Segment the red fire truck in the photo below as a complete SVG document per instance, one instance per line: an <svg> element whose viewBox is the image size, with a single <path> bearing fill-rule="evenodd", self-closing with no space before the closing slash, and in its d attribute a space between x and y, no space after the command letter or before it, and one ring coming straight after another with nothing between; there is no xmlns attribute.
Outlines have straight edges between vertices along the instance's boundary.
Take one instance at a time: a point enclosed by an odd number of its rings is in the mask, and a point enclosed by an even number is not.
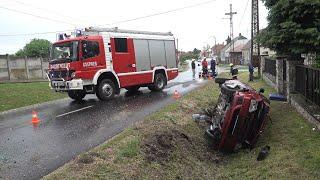
<svg viewBox="0 0 320 180"><path fill-rule="evenodd" d="M96 28L90 27L79 33L74 38L59 36L60 40L53 44L51 51L48 73L51 88L58 92L67 92L70 98L77 100L83 99L86 94L96 94L100 100L108 100L119 94L122 87L130 91L136 91L141 87L147 87L152 91L161 91L166 85L168 81L174 79L178 74L178 64L176 56L175 39L171 32L166 33L128 30L121 30L117 28Z"/></svg>

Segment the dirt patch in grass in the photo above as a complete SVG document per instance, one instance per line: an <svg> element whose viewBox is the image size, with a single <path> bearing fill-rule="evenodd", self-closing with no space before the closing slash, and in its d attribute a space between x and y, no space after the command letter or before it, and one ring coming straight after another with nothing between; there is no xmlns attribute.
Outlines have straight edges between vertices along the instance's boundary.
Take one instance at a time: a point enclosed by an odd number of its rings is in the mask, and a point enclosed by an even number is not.
<svg viewBox="0 0 320 180"><path fill-rule="evenodd" d="M94 156L92 154L88 154L87 153L80 155L77 161L77 163L88 164L90 164L94 162Z"/></svg>
<svg viewBox="0 0 320 180"><path fill-rule="evenodd" d="M172 153L176 148L178 144L185 146L189 149L191 149L187 147L190 146L190 141L188 136L184 133L177 130L167 130L163 132L158 132L147 138L143 143L141 148L144 153L145 153L145 157L148 162L155 162L162 163L169 160Z"/></svg>
<svg viewBox="0 0 320 180"><path fill-rule="evenodd" d="M174 152L177 151L179 152L181 157L185 156L186 157L191 155L196 157L199 161L210 161L214 163L219 163L223 161L223 155L213 150L211 146L209 146L210 143L203 144L202 146L197 143L196 140L191 137L180 129L169 129L161 132L157 132L145 139L141 146L141 149L144 154L144 157L148 163L154 162L162 164L162 165L168 161L170 161ZM203 151L199 151L199 148L204 148Z"/></svg>

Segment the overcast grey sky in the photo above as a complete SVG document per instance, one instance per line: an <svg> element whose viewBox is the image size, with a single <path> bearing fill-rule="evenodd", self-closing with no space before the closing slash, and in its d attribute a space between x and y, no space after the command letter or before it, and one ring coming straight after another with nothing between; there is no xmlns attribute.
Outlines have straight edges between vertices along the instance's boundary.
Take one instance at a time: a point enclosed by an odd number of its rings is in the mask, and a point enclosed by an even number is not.
<svg viewBox="0 0 320 180"><path fill-rule="evenodd" d="M209 1L209 0L148 0L118 0L114 1L106 0L92 0L88 1L74 0L56 0L52 1L38 0L0 0L0 49L0 54L13 53L20 49L33 38L43 38L54 42L56 38L56 33L39 35L17 36L1 36L2 35L20 34L49 32L99 25L106 27L112 27L116 26L123 29L145 30L152 31L171 31L179 41L179 50L191 50L196 47L201 49L207 43L213 46L215 35L217 42L222 43L229 34L229 21L224 14L229 11L229 4L233 3L233 9L238 12L234 17L234 37L241 33L248 38L250 38L251 8L251 0L216 0L206 4L174 12L152 17L124 23L109 25L111 23L165 11ZM267 23L266 17L268 13L260 0L260 28L266 27ZM13 11L14 10L20 11L56 21L47 20Z"/></svg>

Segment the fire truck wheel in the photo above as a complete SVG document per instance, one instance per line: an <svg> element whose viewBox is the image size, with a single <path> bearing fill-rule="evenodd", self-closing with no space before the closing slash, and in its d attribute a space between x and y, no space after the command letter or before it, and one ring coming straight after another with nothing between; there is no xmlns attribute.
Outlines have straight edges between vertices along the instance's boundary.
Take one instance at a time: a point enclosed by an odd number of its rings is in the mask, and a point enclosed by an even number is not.
<svg viewBox="0 0 320 180"><path fill-rule="evenodd" d="M101 81L100 81L98 85L96 94L99 99L103 101L111 99L114 97L116 90L115 85L113 81L109 79L105 79Z"/></svg>
<svg viewBox="0 0 320 180"><path fill-rule="evenodd" d="M86 95L85 91L77 90L79 91L74 90L72 91L68 91L68 96L72 99L76 100L77 101L81 101Z"/></svg>
<svg viewBox="0 0 320 180"><path fill-rule="evenodd" d="M149 90L154 91L159 91L163 90L167 83L167 80L165 76L161 73L157 73L154 78L154 83L148 86Z"/></svg>

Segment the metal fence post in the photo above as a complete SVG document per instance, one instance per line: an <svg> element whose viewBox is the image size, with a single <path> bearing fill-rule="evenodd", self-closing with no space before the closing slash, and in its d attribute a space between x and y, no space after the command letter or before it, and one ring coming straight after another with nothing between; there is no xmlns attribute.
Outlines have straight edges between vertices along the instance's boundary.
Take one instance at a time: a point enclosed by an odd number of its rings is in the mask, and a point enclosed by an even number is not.
<svg viewBox="0 0 320 180"><path fill-rule="evenodd" d="M308 81L309 77L308 79L308 68L304 68L305 72L305 78L306 76L305 83L305 88L304 95L307 99L308 98L307 95Z"/></svg>

